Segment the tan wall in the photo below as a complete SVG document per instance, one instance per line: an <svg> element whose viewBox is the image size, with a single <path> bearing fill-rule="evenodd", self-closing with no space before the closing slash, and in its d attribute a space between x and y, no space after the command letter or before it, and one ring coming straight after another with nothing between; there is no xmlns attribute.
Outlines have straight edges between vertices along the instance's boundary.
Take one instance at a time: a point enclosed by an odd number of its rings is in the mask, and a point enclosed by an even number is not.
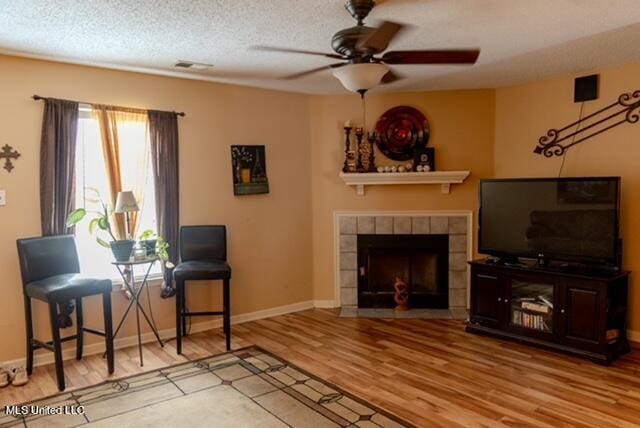
<svg viewBox="0 0 640 428"><path fill-rule="evenodd" d="M314 299L334 300L333 212L339 210L436 210L461 209L477 211L477 186L479 178L497 176L555 176L559 169L559 159L546 159L531 153L540 135L550 128L576 120L579 106L572 103L572 77L568 76L496 90L453 91L368 95L367 105L369 129L386 109L399 105L411 105L423 110L431 124L431 144L435 149L438 170L471 170L471 177L462 185L453 185L451 195L441 195L439 186L427 185L368 187L363 198L339 179L344 147L342 123L349 119L360 124L362 111L357 95L309 96L0 56L0 145L11 144L22 153L12 174L0 169L0 189L7 189L8 205L0 208L0 265L3 275L0 304L0 361L24 356L24 328L21 287L14 239L40 234L38 184L39 144L42 104L29 98L33 94L136 107L186 111L187 116L180 119L181 155L181 207L183 224L226 224L229 229L230 260L234 268L232 299L233 315ZM640 248L638 224L630 221L640 212L640 196L632 189L640 180L635 163L640 153L640 125L624 125L572 150L567 157L564 175L623 175L623 235L625 239L625 267L638 270ZM266 144L271 194L238 198L231 193L230 144ZM586 115L615 99L620 93L638 89L639 64L601 71L601 100L585 105ZM190 296L190 306L197 310L220 305L219 286L200 285ZM152 301L161 329L174 326L173 300L161 300L153 288ZM39 335L49 337L44 305L37 304L36 322ZM95 300L87 306L88 323L100 326L99 305ZM127 301L115 293L114 319L119 320ZM640 330L640 321L631 315L632 328ZM637 306L640 295L632 289L633 307ZM129 322L124 335L133 334L133 323Z"/></svg>
<svg viewBox="0 0 640 428"><path fill-rule="evenodd" d="M495 172L498 177L557 176L560 170L561 158L556 157L549 159L533 153L539 137L551 128L560 128L578 119L580 104L573 104L573 76L563 76L538 82L498 89L496 93L496 117ZM566 157L562 176L596 176L603 175L622 176L622 235L624 242L624 267L635 272L640 271L640 223L636 220L640 215L640 170L637 163L640 158L640 124L624 124L570 149ZM585 103L584 114L588 115L617 100L620 94L640 89L640 63L595 71L600 73L600 99ZM637 275L632 275L630 298L630 325L633 330L640 330L640 318L634 311L640 304Z"/></svg>
<svg viewBox="0 0 640 428"><path fill-rule="evenodd" d="M188 115L180 120L181 215L183 224L224 224L228 226L230 261L233 267L232 294L232 315L311 300L311 228L309 118L308 98L302 95L131 73L0 56L0 145L10 144L22 153L12 174L0 169L0 188L7 191L8 205L0 208L0 266L2 274L0 308L0 361L24 357L24 327L22 295L15 239L40 235L38 181L39 143L43 104L30 99L32 94L135 107L185 111ZM231 144L265 144L267 148L267 165L271 189L270 195L233 197L230 149ZM213 307L219 304L220 286L210 287L199 285L190 297L190 309ZM174 326L174 300L160 300L158 288L152 290L154 310L161 330ZM49 337L49 329L44 305L38 303L36 317L37 330L43 338ZM100 307L95 301L86 306L87 323L101 328ZM119 320L124 309L125 301L120 294L114 294L114 320ZM131 317L124 335L131 335L136 321Z"/></svg>
<svg viewBox="0 0 640 428"><path fill-rule="evenodd" d="M400 105L410 105L418 108L426 115L431 125L431 139L429 144L436 148L436 168L440 170L471 170L471 175L464 184L452 186L451 194L443 195L438 185L418 185L372 186L365 189L366 195L362 197L356 196L354 188L346 186L338 176L344 160L344 133L342 127L345 120L351 120L356 124L362 123L362 111L359 97L353 95L335 96L315 96L311 98L312 185L314 296L317 300L334 299L333 211L339 210L439 210L456 209L477 210L477 186L479 178L491 177L493 173L494 111L494 90L478 90L473 91L451 91L370 95L367 99L367 121L369 129L375 126L375 122L387 109ZM382 155L378 154L376 159L383 162Z"/></svg>

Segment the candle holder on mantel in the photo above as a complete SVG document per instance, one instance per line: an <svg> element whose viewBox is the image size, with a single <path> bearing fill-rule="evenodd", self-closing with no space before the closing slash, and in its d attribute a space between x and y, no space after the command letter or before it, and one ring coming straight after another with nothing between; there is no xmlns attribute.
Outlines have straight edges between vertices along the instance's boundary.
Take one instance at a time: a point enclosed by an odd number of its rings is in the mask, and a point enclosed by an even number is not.
<svg viewBox="0 0 640 428"><path fill-rule="evenodd" d="M348 171L346 172L353 173L357 172L357 166L356 164L357 160L357 156L356 151L352 150L350 150L347 155L348 161Z"/></svg>
<svg viewBox="0 0 640 428"><path fill-rule="evenodd" d="M352 129L352 127L348 125L344 125L345 139L345 160L344 162L342 171L346 173L346 172L350 172L349 170L350 148L350 137Z"/></svg>
<svg viewBox="0 0 640 428"><path fill-rule="evenodd" d="M368 133L368 137L369 151L368 156L369 154L368 163L368 167L366 172L377 172L375 161L374 144L376 140L376 133L374 132L370 132L372 133Z"/></svg>
<svg viewBox="0 0 640 428"><path fill-rule="evenodd" d="M365 154L366 149L363 144L364 130L362 127L358 127L355 132L357 143L356 154L357 152L357 159L356 172L365 172L365 166L364 168L363 158Z"/></svg>

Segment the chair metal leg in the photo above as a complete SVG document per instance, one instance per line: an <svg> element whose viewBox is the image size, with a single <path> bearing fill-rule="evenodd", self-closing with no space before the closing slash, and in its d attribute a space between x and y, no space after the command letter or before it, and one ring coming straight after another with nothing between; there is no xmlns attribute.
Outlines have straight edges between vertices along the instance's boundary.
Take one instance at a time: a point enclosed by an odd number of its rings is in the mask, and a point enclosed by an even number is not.
<svg viewBox="0 0 640 428"><path fill-rule="evenodd" d="M186 304L186 294L187 292L184 281L183 284L181 296L181 305L183 312L186 312L187 305ZM182 327L182 336L185 337L188 335L187 328L187 323L186 318L183 318Z"/></svg>
<svg viewBox="0 0 640 428"><path fill-rule="evenodd" d="M33 370L33 364L34 348L32 343L33 335L32 312L31 301L30 297L24 295L25 314L26 330L26 370L28 375L31 375Z"/></svg>
<svg viewBox="0 0 640 428"><path fill-rule="evenodd" d="M231 350L231 334L230 311L230 279L225 279L223 282L223 301L224 309L223 322L226 344L226 350L229 351Z"/></svg>
<svg viewBox="0 0 640 428"><path fill-rule="evenodd" d="M103 310L105 333L105 341L107 360L108 369L108 373L111 374L114 372L114 351L113 330L112 321L111 298L111 293L106 291L103 295Z"/></svg>
<svg viewBox="0 0 640 428"><path fill-rule="evenodd" d="M76 328L77 332L76 347L76 359L81 361L83 354L83 337L84 333L83 326L83 313L82 298L75 298L76 308Z"/></svg>
<svg viewBox="0 0 640 428"><path fill-rule="evenodd" d="M61 343L59 329L57 322L58 322L58 311L56 302L49 302L50 319L52 331L52 339L54 351L55 363L58 388L62 392L65 388L65 384L62 354Z"/></svg>
<svg viewBox="0 0 640 428"><path fill-rule="evenodd" d="M182 296L184 289L184 281L176 281L176 294L175 298L176 302L176 340L177 354L182 354L182 319L183 321L182 312L183 308L182 307Z"/></svg>

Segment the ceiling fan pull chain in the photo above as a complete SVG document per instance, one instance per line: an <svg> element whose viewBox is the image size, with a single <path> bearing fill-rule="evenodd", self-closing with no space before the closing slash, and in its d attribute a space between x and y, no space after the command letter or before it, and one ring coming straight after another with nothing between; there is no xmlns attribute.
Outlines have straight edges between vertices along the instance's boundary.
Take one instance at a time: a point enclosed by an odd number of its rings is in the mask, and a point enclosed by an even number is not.
<svg viewBox="0 0 640 428"><path fill-rule="evenodd" d="M361 94L362 111L363 117L363 131L367 132L366 131L367 127L366 126L366 106L365 95L366 91L362 91Z"/></svg>

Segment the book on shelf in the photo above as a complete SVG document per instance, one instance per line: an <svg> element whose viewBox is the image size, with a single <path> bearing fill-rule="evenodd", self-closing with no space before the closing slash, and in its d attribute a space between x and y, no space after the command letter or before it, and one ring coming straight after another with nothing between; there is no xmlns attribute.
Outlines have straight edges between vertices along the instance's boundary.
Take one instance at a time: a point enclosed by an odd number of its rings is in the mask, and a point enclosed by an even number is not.
<svg viewBox="0 0 640 428"><path fill-rule="evenodd" d="M530 311L542 313L546 314L549 313L550 308L546 305L533 302L529 302L525 301L523 302L522 303L522 308Z"/></svg>
<svg viewBox="0 0 640 428"><path fill-rule="evenodd" d="M548 308L553 309L553 304L550 299L547 296L541 295L537 297L542 303L548 307Z"/></svg>
<svg viewBox="0 0 640 428"><path fill-rule="evenodd" d="M515 325L537 330L544 331L551 331L551 330L545 320L543 315L527 313L517 307L512 310L512 323Z"/></svg>

